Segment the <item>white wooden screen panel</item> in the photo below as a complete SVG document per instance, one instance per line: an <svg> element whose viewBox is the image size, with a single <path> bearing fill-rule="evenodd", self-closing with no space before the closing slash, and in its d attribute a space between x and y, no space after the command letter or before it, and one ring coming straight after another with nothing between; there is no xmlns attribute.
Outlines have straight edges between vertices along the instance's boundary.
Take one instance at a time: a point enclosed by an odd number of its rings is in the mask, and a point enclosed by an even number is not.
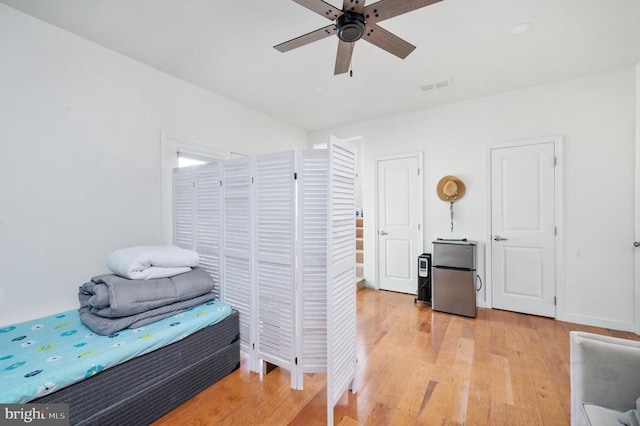
<svg viewBox="0 0 640 426"><path fill-rule="evenodd" d="M186 168L177 168L173 170L173 242L176 246L187 249L194 249L194 237L195 213L194 206L195 202L194 193L194 171L192 167Z"/></svg>
<svg viewBox="0 0 640 426"><path fill-rule="evenodd" d="M302 373L326 372L327 368L327 217L328 150L300 150L298 154L298 222L299 250L298 277L300 291L298 299L299 313L301 320L301 328L298 339L300 356L299 367L299 388L302 389Z"/></svg>
<svg viewBox="0 0 640 426"><path fill-rule="evenodd" d="M251 195L252 189L252 158L247 157L223 162L222 168L223 224L222 240L223 276L222 300L228 303L239 312L240 330L240 340L242 350L251 355L253 366L254 344L254 329L252 325L253 299L251 267L252 231L251 227L252 219Z"/></svg>
<svg viewBox="0 0 640 426"><path fill-rule="evenodd" d="M194 250L199 253L199 266L207 271L215 283L214 292L217 298L220 298L221 282L220 248L221 236L221 163L211 164L194 167L195 173L195 182L196 218Z"/></svg>
<svg viewBox="0 0 640 426"><path fill-rule="evenodd" d="M258 358L291 371L292 388L297 387L297 368L294 342L295 334L295 185L294 177L295 168L294 151L256 156L255 197L255 270L257 297L257 354Z"/></svg>
<svg viewBox="0 0 640 426"><path fill-rule="evenodd" d="M356 352L355 242L355 192L354 188L355 176L355 152L351 146L342 142L330 141L329 146L329 176L328 235L327 314L327 423L333 426L333 413L335 405L345 391L350 388L355 392Z"/></svg>

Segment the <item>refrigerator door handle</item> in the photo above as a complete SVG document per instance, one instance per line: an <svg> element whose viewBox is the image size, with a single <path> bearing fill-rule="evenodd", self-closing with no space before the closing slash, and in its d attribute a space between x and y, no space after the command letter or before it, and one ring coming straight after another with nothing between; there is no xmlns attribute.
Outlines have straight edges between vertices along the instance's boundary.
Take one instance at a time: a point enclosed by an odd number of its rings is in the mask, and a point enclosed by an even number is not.
<svg viewBox="0 0 640 426"><path fill-rule="evenodd" d="M483 286L483 282L481 277L478 273L478 275L476 275L476 279L479 280L480 284L480 286L476 288L476 291L480 291L481 290Z"/></svg>
<svg viewBox="0 0 640 426"><path fill-rule="evenodd" d="M445 270L449 270L458 271L464 272L475 271L475 269L467 268L455 267L443 265L434 265L433 268Z"/></svg>

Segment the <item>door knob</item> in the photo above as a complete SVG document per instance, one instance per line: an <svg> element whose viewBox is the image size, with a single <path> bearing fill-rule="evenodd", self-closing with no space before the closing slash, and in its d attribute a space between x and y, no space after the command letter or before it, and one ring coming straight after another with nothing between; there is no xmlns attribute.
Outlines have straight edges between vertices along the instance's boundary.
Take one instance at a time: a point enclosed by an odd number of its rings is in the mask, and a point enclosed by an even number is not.
<svg viewBox="0 0 640 426"><path fill-rule="evenodd" d="M640 247L640 243L639 241L636 241L633 243L634 247L638 248L636 247Z"/></svg>
<svg viewBox="0 0 640 426"><path fill-rule="evenodd" d="M387 234L384 230L380 230L382 231L379 231L379 235L387 235Z"/></svg>
<svg viewBox="0 0 640 426"><path fill-rule="evenodd" d="M495 235L493 239L495 240L493 241L505 241L508 239L497 235Z"/></svg>

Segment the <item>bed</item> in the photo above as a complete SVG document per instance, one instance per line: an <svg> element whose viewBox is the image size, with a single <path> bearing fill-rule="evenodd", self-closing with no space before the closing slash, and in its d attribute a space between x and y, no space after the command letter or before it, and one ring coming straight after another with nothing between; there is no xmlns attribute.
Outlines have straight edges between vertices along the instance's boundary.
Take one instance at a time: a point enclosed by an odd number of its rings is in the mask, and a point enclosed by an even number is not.
<svg viewBox="0 0 640 426"><path fill-rule="evenodd" d="M0 328L0 381L11 384L0 390L0 403L69 403L71 424L86 425L105 424L147 424L165 414L239 367L240 363L239 328L238 313L225 303L212 301L141 328L124 330L109 336L98 336L80 322L77 311L69 311L49 317ZM62 339L50 343L40 332L48 330ZM76 370L70 374L72 383L65 384L59 375L69 369ZM118 362L105 358L107 354L126 353ZM44 367L37 365L36 358L44 359ZM71 360L67 368L61 362ZM78 378L78 371L82 371L82 377ZM93 347L93 341L101 343Z"/></svg>

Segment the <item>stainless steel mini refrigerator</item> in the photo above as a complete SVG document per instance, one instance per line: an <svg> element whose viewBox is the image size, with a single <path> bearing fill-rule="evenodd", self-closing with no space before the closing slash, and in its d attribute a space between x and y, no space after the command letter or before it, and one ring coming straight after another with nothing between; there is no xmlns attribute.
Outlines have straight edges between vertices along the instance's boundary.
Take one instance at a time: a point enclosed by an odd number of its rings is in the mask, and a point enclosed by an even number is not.
<svg viewBox="0 0 640 426"><path fill-rule="evenodd" d="M432 290L432 310L472 317L476 317L476 291L475 286L476 264L476 241L458 240L437 240L433 243Z"/></svg>

